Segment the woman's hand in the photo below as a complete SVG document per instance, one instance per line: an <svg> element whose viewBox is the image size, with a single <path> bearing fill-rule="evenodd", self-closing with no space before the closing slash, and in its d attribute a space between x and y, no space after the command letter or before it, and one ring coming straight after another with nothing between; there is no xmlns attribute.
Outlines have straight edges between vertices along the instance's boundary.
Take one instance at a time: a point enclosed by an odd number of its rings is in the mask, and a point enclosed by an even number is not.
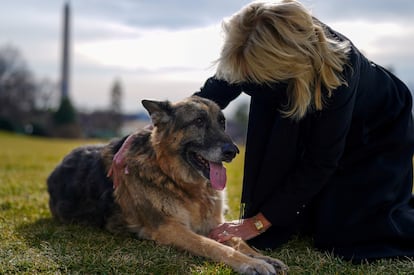
<svg viewBox="0 0 414 275"><path fill-rule="evenodd" d="M233 237L239 237L244 240L248 240L253 238L259 235L268 229L272 225L260 212L259 214L251 218L240 220L242 221L235 221L224 223L210 231L209 237L219 242L224 242L231 239Z"/></svg>

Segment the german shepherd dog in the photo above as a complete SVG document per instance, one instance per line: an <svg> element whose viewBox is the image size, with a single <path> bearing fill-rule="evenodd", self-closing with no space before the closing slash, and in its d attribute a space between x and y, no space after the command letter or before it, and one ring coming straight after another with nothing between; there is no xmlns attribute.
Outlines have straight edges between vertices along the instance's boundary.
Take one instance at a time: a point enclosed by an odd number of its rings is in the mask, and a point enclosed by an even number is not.
<svg viewBox="0 0 414 275"><path fill-rule="evenodd" d="M223 213L223 191L226 181L226 174L222 162L229 162L238 154L238 149L231 139L225 132L225 118L219 107L212 101L195 96L176 103L143 100L142 104L150 114L153 125L152 129L146 129L105 145L95 145L76 148L64 158L47 179L48 190L50 195L49 206L54 217L64 223L74 223L89 224L102 227L114 232L122 230L135 233L139 238L153 240L160 244L171 245L218 262L224 262L238 272L245 274L268 274L285 273L286 267L281 261L263 255L251 248L239 238L235 237L223 244L206 237L211 230L224 222Z"/></svg>

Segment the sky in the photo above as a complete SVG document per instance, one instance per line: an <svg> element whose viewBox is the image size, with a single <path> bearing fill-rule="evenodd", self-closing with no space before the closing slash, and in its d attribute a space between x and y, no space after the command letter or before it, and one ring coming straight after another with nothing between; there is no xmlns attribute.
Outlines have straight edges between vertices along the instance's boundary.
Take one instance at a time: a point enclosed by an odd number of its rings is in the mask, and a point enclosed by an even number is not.
<svg viewBox="0 0 414 275"><path fill-rule="evenodd" d="M177 101L199 90L206 79L214 74L214 61L218 58L222 43L221 22L251 1L244 0L110 0L71 0L71 65L70 96L77 108L85 111L106 108L110 105L110 90L115 80L120 80L123 90L122 109L126 112L135 112L143 109L140 104L141 99L152 99ZM311 10L312 14L346 36L374 62L387 67L392 67L396 75L400 78L413 90L414 86L414 0L303 0L302 3ZM49 79L57 83L60 81L61 38L63 6L66 0L0 0L0 46L11 45L19 49L29 68L37 79ZM246 96L239 100L248 100Z"/></svg>

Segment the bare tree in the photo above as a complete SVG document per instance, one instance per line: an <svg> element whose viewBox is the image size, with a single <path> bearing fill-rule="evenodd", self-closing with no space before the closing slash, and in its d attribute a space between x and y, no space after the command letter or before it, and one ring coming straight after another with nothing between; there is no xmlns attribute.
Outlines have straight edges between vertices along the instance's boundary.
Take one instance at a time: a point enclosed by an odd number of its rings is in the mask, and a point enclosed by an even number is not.
<svg viewBox="0 0 414 275"><path fill-rule="evenodd" d="M37 110L48 111L52 110L57 108L59 104L59 95L58 86L54 81L53 83L48 77L36 82L36 91L35 106Z"/></svg>
<svg viewBox="0 0 414 275"><path fill-rule="evenodd" d="M23 58L17 48L9 45L0 47L0 118L14 124L14 123L21 124L30 118L30 113L35 109L36 85L32 74L29 70L24 59Z"/></svg>
<svg viewBox="0 0 414 275"><path fill-rule="evenodd" d="M113 113L121 114L122 112L122 108L121 104L122 98L122 88L121 83L119 79L118 79L114 81L111 91L111 104L110 108Z"/></svg>
<svg viewBox="0 0 414 275"><path fill-rule="evenodd" d="M110 114L110 118L108 122L109 130L115 135L117 135L119 131L120 127L122 123L122 108L121 104L122 100L122 93L123 95L122 87L121 83L119 79L116 79L114 82L110 91L110 101L111 99L109 112Z"/></svg>

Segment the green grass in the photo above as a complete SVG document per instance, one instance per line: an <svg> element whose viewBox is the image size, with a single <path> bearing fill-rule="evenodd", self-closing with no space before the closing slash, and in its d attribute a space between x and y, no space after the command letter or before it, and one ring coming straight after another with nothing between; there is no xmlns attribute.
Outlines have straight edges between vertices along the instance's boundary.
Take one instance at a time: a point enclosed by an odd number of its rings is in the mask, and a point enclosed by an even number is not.
<svg viewBox="0 0 414 275"><path fill-rule="evenodd" d="M66 154L73 148L86 142L51 139L31 138L0 132L0 274L162 274L234 274L230 268L170 247L160 246L150 241L143 241L127 236L116 236L98 229L73 225L62 225L52 220L48 207L48 197L45 181L49 173L62 158ZM414 262L410 260L383 260L370 264L354 265L313 249L310 239L295 239L276 251L265 251L266 254L279 258L289 265L291 274L414 274ZM237 218L242 176L243 155L240 155L233 163L227 166L229 180L228 191L230 210L229 219Z"/></svg>

